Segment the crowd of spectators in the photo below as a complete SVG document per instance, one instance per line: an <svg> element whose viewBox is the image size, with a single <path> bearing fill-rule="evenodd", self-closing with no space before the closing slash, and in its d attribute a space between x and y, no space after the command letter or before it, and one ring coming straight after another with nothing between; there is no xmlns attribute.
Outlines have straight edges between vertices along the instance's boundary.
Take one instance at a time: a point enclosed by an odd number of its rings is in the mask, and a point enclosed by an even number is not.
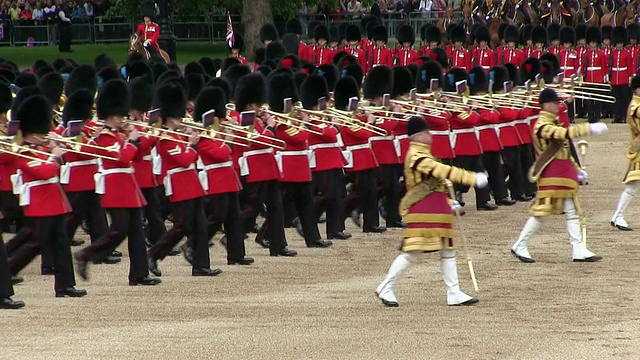
<svg viewBox="0 0 640 360"><path fill-rule="evenodd" d="M369 6L358 0L340 0L337 7L328 7L308 6L304 1L299 14L305 16L310 16L322 14L334 21L340 21L346 19L358 19L364 15L371 14L380 18L386 18L397 19L409 17L420 17L424 18L433 17L441 17L443 12L446 8L446 0L375 0L371 6Z"/></svg>
<svg viewBox="0 0 640 360"><path fill-rule="evenodd" d="M56 23L59 19L58 14L62 5L66 4L70 10L72 21L76 23L89 21L94 17L103 16L111 6L113 0L6 0L0 3L0 21L6 22L9 21L15 25L43 25Z"/></svg>

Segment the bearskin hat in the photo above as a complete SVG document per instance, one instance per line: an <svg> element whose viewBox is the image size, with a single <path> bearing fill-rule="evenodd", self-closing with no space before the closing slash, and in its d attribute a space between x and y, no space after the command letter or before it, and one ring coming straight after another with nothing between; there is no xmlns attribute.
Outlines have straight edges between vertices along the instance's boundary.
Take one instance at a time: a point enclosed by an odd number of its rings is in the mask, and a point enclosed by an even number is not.
<svg viewBox="0 0 640 360"><path fill-rule="evenodd" d="M35 61L32 67L33 71L36 72L41 68L43 67L50 66L50 65L47 61L42 59L39 59ZM105 56L107 55L102 54Z"/></svg>
<svg viewBox="0 0 640 360"><path fill-rule="evenodd" d="M168 67L164 64L158 63L152 65L153 79L156 83L160 76L166 72L168 72Z"/></svg>
<svg viewBox="0 0 640 360"><path fill-rule="evenodd" d="M468 32L469 37L469 41L473 44L474 43L478 44L480 40L477 40L476 36L478 35L476 33L479 28L484 27L484 26L478 23L474 23L471 27L471 28Z"/></svg>
<svg viewBox="0 0 640 360"><path fill-rule="evenodd" d="M227 80L231 87L231 94L234 94L236 86L239 81L242 77L247 75L251 73L251 69L245 65L237 64L239 65L234 65L224 70L221 77Z"/></svg>
<svg viewBox="0 0 640 360"><path fill-rule="evenodd" d="M141 76L130 80L127 84L129 90L130 98L130 108L136 110L144 112L148 111L151 107L153 102L153 97L154 95L152 81L148 76Z"/></svg>
<svg viewBox="0 0 640 360"><path fill-rule="evenodd" d="M368 38L370 39L372 38L372 31L375 26L376 25L369 25L372 24L378 24L378 18L372 15L366 15L368 16L363 16L361 20L361 26L362 30L366 33ZM369 31L369 26L373 26L371 29L371 33ZM371 34L371 35L370 37L369 34Z"/></svg>
<svg viewBox="0 0 640 360"><path fill-rule="evenodd" d="M265 61L268 60L273 60L277 62L285 56L287 55L287 53L282 43L276 41L271 43L266 46L265 53Z"/></svg>
<svg viewBox="0 0 640 360"><path fill-rule="evenodd" d="M530 24L528 24L523 27L522 36L522 44L526 44L528 40L531 40L531 34L534 26Z"/></svg>
<svg viewBox="0 0 640 360"><path fill-rule="evenodd" d="M279 37L278 32L276 28L273 24L269 23L268 23L266 24L265 24L260 28L259 35L261 42L263 43L266 41L277 41Z"/></svg>
<svg viewBox="0 0 640 360"><path fill-rule="evenodd" d="M363 83L362 82L364 78L364 71L362 67L358 64L356 63L343 67L340 73L340 78L344 77L349 76L353 77L359 85Z"/></svg>
<svg viewBox="0 0 640 360"><path fill-rule="evenodd" d="M205 71L201 64L198 62L193 61L191 62L190 62L185 65L184 74L186 75L192 73L200 74L204 75Z"/></svg>
<svg viewBox="0 0 640 360"><path fill-rule="evenodd" d="M431 87L431 79L437 79L439 86L443 86L443 68L441 64L437 61L433 60L429 60L420 67L416 82L417 91L420 93L426 93Z"/></svg>
<svg viewBox="0 0 640 360"><path fill-rule="evenodd" d="M445 70L448 66L448 57L445 50L441 48L432 48L428 58L438 62L442 67Z"/></svg>
<svg viewBox="0 0 640 360"><path fill-rule="evenodd" d="M346 53L342 53L338 58L337 54L334 58L334 65L335 65L339 68L343 68L350 65L354 64L358 64L358 61L356 57L350 54Z"/></svg>
<svg viewBox="0 0 640 360"><path fill-rule="evenodd" d="M164 73L159 77L158 78L155 83L156 86L159 86L169 81L177 81L181 78L180 77L177 73L170 71L168 71Z"/></svg>
<svg viewBox="0 0 640 360"><path fill-rule="evenodd" d="M359 87L355 79L349 76L342 78L337 82L335 87L334 98L334 107L339 110L347 110L349 103L349 99L353 97L359 97Z"/></svg>
<svg viewBox="0 0 640 360"><path fill-rule="evenodd" d="M79 89L69 96L66 101L62 116L62 121L65 126L70 120L87 120L93 117L92 111L94 102L94 94L90 91L86 89Z"/></svg>
<svg viewBox="0 0 640 360"><path fill-rule="evenodd" d="M519 35L518 28L512 25L508 25L504 30L504 34L503 32L505 44L506 43L513 42L517 44L518 43Z"/></svg>
<svg viewBox="0 0 640 360"><path fill-rule="evenodd" d="M611 35L613 28L611 25L606 25L601 27L601 36L602 40L607 39L611 40Z"/></svg>
<svg viewBox="0 0 640 360"><path fill-rule="evenodd" d="M475 31L475 39L478 44L482 43L480 42L485 42L489 43L490 41L490 33L488 28L484 26L479 26Z"/></svg>
<svg viewBox="0 0 640 360"><path fill-rule="evenodd" d="M224 100L226 104L231 99L232 93L232 88L230 84L226 79L222 77L217 77L219 78L214 78L207 82L208 83L204 86L207 87L217 87L223 90L224 94Z"/></svg>
<svg viewBox="0 0 640 360"><path fill-rule="evenodd" d="M96 102L97 116L101 119L105 119L111 116L127 116L130 109L130 97L129 90L126 84L123 80L118 80L114 79L106 82L99 91Z"/></svg>
<svg viewBox="0 0 640 360"><path fill-rule="evenodd" d="M440 44L442 40L442 33L438 27L436 26L429 26L425 31L425 41L428 43L436 42Z"/></svg>
<svg viewBox="0 0 640 360"><path fill-rule="evenodd" d="M413 77L410 71L407 67L398 67L400 66L392 68L392 89L390 93L392 99L408 93L414 88L414 84Z"/></svg>
<svg viewBox="0 0 640 360"><path fill-rule="evenodd" d="M300 61L298 57L294 54L290 54L290 55L285 56L280 62L279 66L282 68L294 69L295 70L299 69L300 65Z"/></svg>
<svg viewBox="0 0 640 360"><path fill-rule="evenodd" d="M481 66L477 66L472 68L469 72L467 76L467 81L471 95L481 94L488 91L489 82L487 74Z"/></svg>
<svg viewBox="0 0 640 360"><path fill-rule="evenodd" d="M576 33L574 28L570 27L565 27L560 30L560 40L561 44L570 43L573 45L577 44L576 43Z"/></svg>
<svg viewBox="0 0 640 360"><path fill-rule="evenodd" d="M625 44L627 43L627 30L625 27L621 26L616 26L612 31L611 36L613 44L615 45L620 43Z"/></svg>
<svg viewBox="0 0 640 360"><path fill-rule="evenodd" d="M531 80L531 81L535 80L536 75L540 73L541 69L541 64L539 59L533 58L529 58L524 61L520 67L520 80L523 84L527 81Z"/></svg>
<svg viewBox="0 0 640 360"><path fill-rule="evenodd" d="M129 65L127 71L127 78L130 80L140 76L149 76L153 80L153 71L147 63L143 62L136 62ZM189 64L186 65L189 66Z"/></svg>
<svg viewBox="0 0 640 360"><path fill-rule="evenodd" d="M385 94L392 94L394 78L391 68L381 65L382 66L377 66L371 69L367 76L363 85L363 95L365 99L372 99L383 96Z"/></svg>
<svg viewBox="0 0 640 360"><path fill-rule="evenodd" d="M223 60L223 61L221 69L223 71L230 67L234 65L242 64L242 62L238 59L234 57L228 57Z"/></svg>
<svg viewBox="0 0 640 360"><path fill-rule="evenodd" d="M267 102L265 77L259 73L254 73L241 77L234 90L234 98L237 111L241 113L248 104L264 104Z"/></svg>
<svg viewBox="0 0 640 360"><path fill-rule="evenodd" d="M519 70L517 66L515 64L511 63L507 63L503 65L507 70L508 72L508 76L509 80L513 82L514 86L516 85L520 85L521 84L519 76Z"/></svg>
<svg viewBox="0 0 640 360"><path fill-rule="evenodd" d="M0 82L0 114L4 114L11 109L11 107L13 100L13 95L9 85L2 82Z"/></svg>
<svg viewBox="0 0 640 360"><path fill-rule="evenodd" d="M381 25L379 25L374 28L373 35L373 41L382 41L386 43L388 40L388 32L386 27Z"/></svg>
<svg viewBox="0 0 640 360"><path fill-rule="evenodd" d="M57 105L60 101L65 85L64 80L60 74L53 72L55 73L49 73L39 79L38 86L45 97L49 100L51 105Z"/></svg>
<svg viewBox="0 0 640 360"><path fill-rule="evenodd" d="M224 90L218 87L206 87L199 94L195 101L193 113L193 120L201 123L203 114L211 110L215 110L215 116L223 120L226 116L226 104Z"/></svg>
<svg viewBox="0 0 640 360"><path fill-rule="evenodd" d="M243 36L239 33L235 31L233 33L233 41L232 46L228 48L231 50L233 49L237 49L241 52L245 50L244 49L245 45Z"/></svg>
<svg viewBox="0 0 640 360"><path fill-rule="evenodd" d="M288 72L279 72L270 75L267 80L267 91L268 103L271 110L280 113L285 113L284 104L284 99L291 97L294 103L300 100L297 92L297 88L292 73Z"/></svg>
<svg viewBox="0 0 640 360"><path fill-rule="evenodd" d="M532 33L532 41L534 45L539 43L546 44L547 42L547 30L542 26L538 25L533 28Z"/></svg>
<svg viewBox="0 0 640 360"><path fill-rule="evenodd" d="M49 102L45 96L40 95L36 95L28 98L20 105L17 111L16 116L20 123L20 129L23 134L48 134L51 129L51 108Z"/></svg>
<svg viewBox="0 0 640 360"><path fill-rule="evenodd" d="M340 41L340 32L337 26L333 25L329 27L329 37L328 42L331 43L336 43Z"/></svg>
<svg viewBox="0 0 640 360"><path fill-rule="evenodd" d="M546 84L549 84L553 83L554 77L556 76L557 72L556 72L552 63L546 60L541 60L541 74Z"/></svg>
<svg viewBox="0 0 640 360"><path fill-rule="evenodd" d="M94 67L96 71L97 72L106 67L110 67L117 68L117 63L112 58L105 54L99 54L94 60Z"/></svg>
<svg viewBox="0 0 640 360"><path fill-rule="evenodd" d="M0 68L0 76L4 77L7 80L11 83L15 83L16 75L15 71L12 69L8 67L6 68Z"/></svg>
<svg viewBox="0 0 640 360"><path fill-rule="evenodd" d="M195 73L185 74L184 78L188 86L186 90L187 90L187 101L194 101L200 92L204 87L205 83L203 75Z"/></svg>
<svg viewBox="0 0 640 360"><path fill-rule="evenodd" d="M433 24L427 23L426 23L420 27L420 36L423 43L427 43L426 32L429 27L433 26Z"/></svg>
<svg viewBox="0 0 640 360"><path fill-rule="evenodd" d="M17 75L14 81L14 84L19 88L20 88L27 86L37 86L37 83L38 79L36 75L32 73L27 71L23 71Z"/></svg>
<svg viewBox="0 0 640 360"><path fill-rule="evenodd" d="M80 89L85 89L89 91L94 95L97 90L97 76L94 68L90 65L80 65L75 68L71 73L65 84L64 88L64 92L67 97L71 95L76 91ZM142 64L146 66L146 64L142 63Z"/></svg>
<svg viewBox="0 0 640 360"><path fill-rule="evenodd" d="M359 42L362 38L361 34L360 29L358 26L351 24L346 27L345 32L345 38L347 42L353 42L351 41Z"/></svg>
<svg viewBox="0 0 640 360"><path fill-rule="evenodd" d="M141 54L136 52L134 53L132 53L127 56L126 64L131 64L138 61L146 61L145 57Z"/></svg>
<svg viewBox="0 0 640 360"><path fill-rule="evenodd" d="M309 75L306 73L300 71L296 71L293 76L299 96L300 94L300 90L301 86L304 81Z"/></svg>
<svg viewBox="0 0 640 360"><path fill-rule="evenodd" d="M156 18L155 17L156 11L156 5L154 1L152 0L146 0L141 3L140 8L140 16L143 17L148 17L152 19Z"/></svg>
<svg viewBox="0 0 640 360"><path fill-rule="evenodd" d="M260 73L266 77L274 70L270 67L265 65L261 65L256 68L255 72L259 72Z"/></svg>
<svg viewBox="0 0 640 360"><path fill-rule="evenodd" d="M341 42L344 40L345 40L346 34L346 30L349 25L347 22L342 22L338 25L337 30L338 28L338 41Z"/></svg>
<svg viewBox="0 0 640 360"><path fill-rule="evenodd" d="M314 39L315 29L317 26L321 24L319 21L312 21L308 23L307 28L307 37L311 39Z"/></svg>
<svg viewBox="0 0 640 360"><path fill-rule="evenodd" d="M586 39L587 25L584 23L580 23L575 26L576 39L578 40L578 41L582 39Z"/></svg>
<svg viewBox="0 0 640 360"><path fill-rule="evenodd" d="M511 25L507 24L509 23L503 22L498 26L498 36L499 40L505 40L506 43L505 34L505 29L509 26Z"/></svg>
<svg viewBox="0 0 640 360"><path fill-rule="evenodd" d="M212 77L216 77L216 72L217 74L218 69L214 62L211 58L207 57L202 57L202 58L198 60L198 62L203 68L206 74Z"/></svg>
<svg viewBox="0 0 640 360"><path fill-rule="evenodd" d="M368 39L373 41L374 37L374 31L377 26L379 26L379 23L376 21L372 21L368 22L365 29L366 33Z"/></svg>
<svg viewBox="0 0 640 360"><path fill-rule="evenodd" d="M553 23L549 25L547 29L548 39L550 42L556 40L558 40L560 35L559 34L561 29L561 25L557 23Z"/></svg>
<svg viewBox="0 0 640 360"><path fill-rule="evenodd" d="M328 28L324 24L320 24L315 27L314 32L314 39L319 42L319 39L324 39L328 42L330 38L330 36Z"/></svg>
<svg viewBox="0 0 640 360"><path fill-rule="evenodd" d="M557 75L560 71L560 63L558 57L555 55L550 53L546 53L540 57L541 62L546 61L550 64L552 68L550 70L554 71L553 72L553 76L552 77ZM547 82L546 80L545 78L545 82Z"/></svg>
<svg viewBox="0 0 640 360"><path fill-rule="evenodd" d="M634 39L638 40L640 37L640 27L638 24L632 23L626 26L627 34L629 39Z"/></svg>
<svg viewBox="0 0 640 360"><path fill-rule="evenodd" d="M417 80L417 78L420 66L425 62L422 60L418 60L420 61L419 64L415 62L407 65L406 68L410 71L412 78L412 80L414 85L414 87Z"/></svg>
<svg viewBox="0 0 640 360"><path fill-rule="evenodd" d="M452 43L459 42L465 43L466 39L466 30L461 26L455 25L451 30L450 36L451 40Z"/></svg>
<svg viewBox="0 0 640 360"><path fill-rule="evenodd" d="M286 33L292 33L298 35L302 35L302 25L300 21L296 18L292 18L287 21L285 26L286 30Z"/></svg>
<svg viewBox="0 0 640 360"><path fill-rule="evenodd" d="M333 91L339 78L339 70L335 65L331 64L323 64L316 68L314 72L315 75L319 75L324 77L327 83L327 86L330 92Z"/></svg>
<svg viewBox="0 0 640 360"><path fill-rule="evenodd" d="M302 60L301 62L301 66L300 70L308 74L312 74L316 70L316 66L313 64L309 62Z"/></svg>
<svg viewBox="0 0 640 360"><path fill-rule="evenodd" d="M326 82L325 78L321 76L317 75L309 75L302 83L300 89L300 93L302 100L303 107L306 109L312 109L318 105L318 99L324 97L329 101L329 93Z"/></svg>
<svg viewBox="0 0 640 360"><path fill-rule="evenodd" d="M589 44L593 42L600 44L602 40L602 35L600 29L597 27L589 27L586 32L586 43Z"/></svg>
<svg viewBox="0 0 640 360"><path fill-rule="evenodd" d="M17 111L21 104L28 98L35 95L42 95L42 93L37 86L28 86L20 89L17 93L11 104L11 121L19 120L17 117Z"/></svg>
<svg viewBox="0 0 640 360"><path fill-rule="evenodd" d="M266 60L260 65L266 66L270 68L272 69L270 70L274 70L279 67L278 66L279 59L277 63L275 60L271 59L270 60Z"/></svg>
<svg viewBox="0 0 640 360"><path fill-rule="evenodd" d="M282 39L282 43L285 49L286 54L289 54L298 55L299 51L300 43L300 41L297 35L292 33L289 33L284 35Z"/></svg>
<svg viewBox="0 0 640 360"><path fill-rule="evenodd" d="M405 43L410 43L412 46L415 42L415 32L412 26L408 25L404 24L406 25L401 25L397 30L396 38L401 45Z"/></svg>
<svg viewBox="0 0 640 360"><path fill-rule="evenodd" d="M456 83L463 80L467 80L467 73L464 69L460 68L455 68L450 70L445 74L444 79L444 84L442 84L442 89L445 91L456 91Z"/></svg>
<svg viewBox="0 0 640 360"><path fill-rule="evenodd" d="M37 70L35 72L36 76L40 78L47 74L55 72L55 70L52 66L48 65L41 67ZM12 71L8 69L6 69L2 71L1 70L2 76L10 76L15 77L15 72Z"/></svg>
<svg viewBox="0 0 640 360"><path fill-rule="evenodd" d="M60 72L60 70L68 65L66 61L66 60L59 58L55 60L52 63L53 68L58 72Z"/></svg>
<svg viewBox="0 0 640 360"><path fill-rule="evenodd" d="M121 80L123 79L121 74L118 70L118 69L111 67L107 67L100 70L97 74L98 82L98 86L100 86L106 82L110 80Z"/></svg>
<svg viewBox="0 0 640 360"><path fill-rule="evenodd" d="M170 118L183 118L186 113L187 100L185 95L185 91L180 84L173 82L168 82L159 87L156 91L154 103L156 107L160 108L160 115L163 119Z"/></svg>
<svg viewBox="0 0 640 360"><path fill-rule="evenodd" d="M508 70L503 66L495 66L490 69L488 76L488 80L492 82L492 92L496 93L500 93L504 91L504 82L509 81L509 77Z"/></svg>
<svg viewBox="0 0 640 360"><path fill-rule="evenodd" d="M630 84L631 90L635 92L639 87L640 89L640 76L637 75L633 77Z"/></svg>

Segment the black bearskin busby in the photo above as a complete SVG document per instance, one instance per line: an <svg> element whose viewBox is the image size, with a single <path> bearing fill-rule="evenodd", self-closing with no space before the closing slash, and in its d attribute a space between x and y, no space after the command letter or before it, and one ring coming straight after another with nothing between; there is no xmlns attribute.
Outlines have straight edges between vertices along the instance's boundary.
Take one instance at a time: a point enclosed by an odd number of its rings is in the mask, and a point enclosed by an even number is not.
<svg viewBox="0 0 640 360"><path fill-rule="evenodd" d="M406 25L401 25L397 30L396 39L397 37L397 39L401 46L405 43L410 43L412 47L415 42L415 32L412 26L408 25L404 24Z"/></svg>
<svg viewBox="0 0 640 360"><path fill-rule="evenodd" d="M130 108L138 111L145 112L149 110L152 106L154 93L153 89L152 80L146 76L137 77L127 83L129 91L130 97Z"/></svg>
<svg viewBox="0 0 640 360"><path fill-rule="evenodd" d="M285 112L284 105L284 99L291 98L293 103L299 101L299 97L295 81L291 72L280 72L270 75L267 79L267 93L269 107L273 112L283 113Z"/></svg>
<svg viewBox="0 0 640 360"><path fill-rule="evenodd" d="M455 68L450 70L445 74L444 79L444 84L442 84L442 89L445 91L451 91L456 92L456 83L467 79L467 74L465 70L461 68Z"/></svg>
<svg viewBox="0 0 640 360"><path fill-rule="evenodd" d="M539 43L546 44L547 42L547 30L542 26L538 25L533 28L532 33L532 41L534 45Z"/></svg>
<svg viewBox="0 0 640 360"><path fill-rule="evenodd" d="M430 44L436 42L439 46L442 41L442 33L440 29L436 26L432 26L428 28L427 28L425 32L425 39L426 43Z"/></svg>
<svg viewBox="0 0 640 360"><path fill-rule="evenodd" d="M401 67L397 66L392 69L392 89L390 94L392 98L396 98L405 94L408 94L414 88L414 84L413 77L410 70L406 67Z"/></svg>
<svg viewBox="0 0 640 360"><path fill-rule="evenodd" d="M126 83L122 80L113 79L106 82L99 91L96 102L97 116L101 119L105 119L111 116L127 116L130 109L130 97L129 90Z"/></svg>
<svg viewBox="0 0 640 360"><path fill-rule="evenodd" d="M279 39L278 32L276 28L273 24L269 23L265 24L260 28L259 35L261 42L263 43L266 41L276 41Z"/></svg>
<svg viewBox="0 0 640 360"><path fill-rule="evenodd" d="M47 134L50 132L52 123L51 108L47 99L47 98L41 95L35 95L24 100L17 110L16 117L20 122L20 129L23 134Z"/></svg>
<svg viewBox="0 0 640 360"><path fill-rule="evenodd" d="M277 62L285 56L287 55L286 49L284 47L280 42L276 41L271 43L266 46L265 53L265 61L269 60L273 60Z"/></svg>
<svg viewBox="0 0 640 360"><path fill-rule="evenodd" d="M556 76L560 71L560 63L558 57L555 55L550 53L546 53L540 57L540 61L546 61L550 63L551 69L554 73L553 72L553 76ZM546 78L544 82L547 82Z"/></svg>
<svg viewBox="0 0 640 360"><path fill-rule="evenodd" d="M555 77L557 73L552 63L546 60L541 60L541 73L542 77L546 84L550 84L554 82L554 77Z"/></svg>
<svg viewBox="0 0 640 360"><path fill-rule="evenodd" d="M422 93L427 93L431 88L431 79L437 79L439 88L443 85L443 67L438 61L432 60L427 61L420 67L416 81L417 92Z"/></svg>
<svg viewBox="0 0 640 360"><path fill-rule="evenodd" d="M626 29L627 31L628 39L636 39L636 40L640 39L640 27L638 24L632 23L628 25L627 25Z"/></svg>
<svg viewBox="0 0 640 360"><path fill-rule="evenodd" d="M587 25L583 23L580 23L576 25L574 29L575 29L576 37L577 41L581 40L582 39L586 39L586 37Z"/></svg>
<svg viewBox="0 0 640 360"><path fill-rule="evenodd" d="M611 35L613 28L611 25L606 25L601 27L601 36L602 40L608 39L611 40Z"/></svg>
<svg viewBox="0 0 640 360"><path fill-rule="evenodd" d="M176 118L180 119L184 117L186 113L187 101L184 88L179 84L175 82L167 82L158 88L155 93L154 106L160 109L160 115L162 119L172 118Z"/></svg>
<svg viewBox="0 0 640 360"><path fill-rule="evenodd" d="M551 42L555 40L559 40L560 36L561 25L557 23L553 23L549 25L547 29L548 39Z"/></svg>
<svg viewBox="0 0 640 360"><path fill-rule="evenodd" d="M292 33L296 35L302 35L302 26L301 22L297 19L296 18L292 18L287 21L285 26L286 30L286 33Z"/></svg>
<svg viewBox="0 0 640 360"><path fill-rule="evenodd" d="M308 110L312 109L318 105L318 99L323 97L329 100L329 93L326 82L325 78L321 76L315 75L311 75L306 78L303 82L300 89L300 93L302 100L303 107Z"/></svg>
<svg viewBox="0 0 640 360"><path fill-rule="evenodd" d="M186 75L191 73L195 73L204 75L205 73L204 67L198 62L193 61L191 62L190 62L185 65L184 74Z"/></svg>
<svg viewBox="0 0 640 360"><path fill-rule="evenodd" d="M224 99L225 103L230 101L233 92L232 88L230 84L226 79L222 77L217 77L219 78L214 78L209 81L206 85L206 87L217 87L223 90L224 94Z"/></svg>
<svg viewBox="0 0 640 360"><path fill-rule="evenodd" d="M359 97L359 89L358 85L353 77L347 76L348 77L341 78L336 85L334 95L334 105L335 109L342 110L348 110L349 103L349 99L353 97Z"/></svg>
<svg viewBox="0 0 640 360"><path fill-rule="evenodd" d="M90 119L94 116L92 112L94 100L94 93L86 89L79 89L69 96L65 104L62 115L62 122L66 128L68 121L76 120L80 120L84 121Z"/></svg>
<svg viewBox="0 0 640 360"><path fill-rule="evenodd" d="M43 95L50 101L50 105L58 105L61 97L63 93L65 82L61 75L57 73L49 73L44 76L40 78L39 77L38 86Z"/></svg>
<svg viewBox="0 0 640 360"><path fill-rule="evenodd" d="M140 8L140 16L143 17L148 17L152 19L152 22L155 17L156 11L156 5L154 1L152 0L146 0L141 3Z"/></svg>
<svg viewBox="0 0 640 360"><path fill-rule="evenodd" d="M488 28L484 26L481 26L476 29L475 34L475 39L478 44L482 42L484 42L489 43L491 38L490 33Z"/></svg>
<svg viewBox="0 0 640 360"><path fill-rule="evenodd" d="M316 68L313 74L323 76L326 80L329 91L333 91L339 78L339 70L335 65L331 64L323 64Z"/></svg>
<svg viewBox="0 0 640 360"><path fill-rule="evenodd" d="M290 34L285 34L282 38L282 44L285 49L286 54L289 54L298 55L299 51L300 43L300 41L297 35L292 33L288 33Z"/></svg>
<svg viewBox="0 0 640 360"><path fill-rule="evenodd" d="M239 65L234 65L224 70L221 77L227 80L231 87L231 94L234 94L236 85L242 77L247 75L251 73L251 69L247 66L238 64Z"/></svg>
<svg viewBox="0 0 640 360"><path fill-rule="evenodd" d="M13 95L9 85L2 82L0 82L0 114L4 114L11 109L11 107L13 100Z"/></svg>
<svg viewBox="0 0 640 360"><path fill-rule="evenodd" d="M140 76L149 76L153 80L153 71L151 67L147 63L143 62L135 62L128 66L127 74L127 78L130 80ZM190 67L193 68L193 66ZM186 73L186 67L185 70Z"/></svg>
<svg viewBox="0 0 640 360"><path fill-rule="evenodd" d="M433 48L430 53L429 56L430 59L436 61L441 65L444 70L448 67L448 58L445 50L441 48Z"/></svg>
<svg viewBox="0 0 640 360"><path fill-rule="evenodd" d="M503 66L495 66L491 68L488 74L488 80L492 82L492 93L500 93L504 92L504 82L509 81L509 77L508 70Z"/></svg>
<svg viewBox="0 0 640 360"><path fill-rule="evenodd" d="M20 88L28 86L37 86L37 83L38 79L36 75L32 73L27 71L23 71L17 75L14 81L15 86L19 88Z"/></svg>
<svg viewBox="0 0 640 360"><path fill-rule="evenodd" d="M519 85L521 85L519 74L519 70L517 66L515 64L511 63L507 63L503 65L507 70L508 72L508 79L513 82L514 86Z"/></svg>
<svg viewBox="0 0 640 360"><path fill-rule="evenodd" d="M198 61L205 71L206 74L212 77L216 77L216 74L218 70L218 67L217 67L212 59L208 57L202 57L202 58L198 60Z"/></svg>
<svg viewBox="0 0 640 360"><path fill-rule="evenodd" d="M504 30L504 39L505 43L513 42L517 44L518 43L519 35L518 28L513 25L508 25Z"/></svg>
<svg viewBox="0 0 640 360"><path fill-rule="evenodd" d="M202 115L211 110L215 110L215 116L220 119L225 119L226 115L226 104L224 90L218 87L206 87L201 92L196 99L192 116L194 121L198 122L202 122Z"/></svg>
<svg viewBox="0 0 640 360"><path fill-rule="evenodd" d="M522 64L520 68L520 80L523 84L527 81L534 81L537 74L539 74L541 70L540 60L535 58L527 58Z"/></svg>
<svg viewBox="0 0 640 360"><path fill-rule="evenodd" d="M597 27L589 27L586 32L585 39L586 37L586 43L589 44L593 42L597 43L599 46L602 40L602 35L600 29Z"/></svg>
<svg viewBox="0 0 640 360"><path fill-rule="evenodd" d="M576 33L574 28L570 27L565 27L560 30L560 43L563 45L567 43L573 44L572 45L572 46L576 44Z"/></svg>
<svg viewBox="0 0 640 360"><path fill-rule="evenodd" d="M637 75L633 77L630 84L630 87L633 92L639 88L640 88L640 76Z"/></svg>
<svg viewBox="0 0 640 360"><path fill-rule="evenodd" d="M245 45L243 36L239 33L234 31L233 34L233 42L230 48L229 49L231 50L236 49L240 50L238 51L243 53Z"/></svg>
<svg viewBox="0 0 640 360"><path fill-rule="evenodd" d="M472 68L469 72L467 76L467 81L471 95L474 95L486 93L488 90L489 82L487 74L481 66L477 66Z"/></svg>
<svg viewBox="0 0 640 360"><path fill-rule="evenodd" d="M374 28L373 33L373 41L382 41L386 43L388 40L388 32L386 27L381 25L379 25Z"/></svg>
<svg viewBox="0 0 640 360"><path fill-rule="evenodd" d="M460 42L465 43L466 41L466 30L461 26L455 25L451 30L450 34L451 42L453 43Z"/></svg>
<svg viewBox="0 0 640 360"><path fill-rule="evenodd" d="M267 102L265 77L259 73L253 73L240 78L236 86L234 93L234 99L236 106L236 110L241 113L248 104L256 104L261 105Z"/></svg>
<svg viewBox="0 0 640 360"><path fill-rule="evenodd" d="M194 101L198 95L200 91L204 88L205 83L203 75L195 73L191 73L184 76L184 78L188 86L186 90L187 96L187 101Z"/></svg>
<svg viewBox="0 0 640 360"><path fill-rule="evenodd" d="M621 26L616 26L612 31L612 32L611 36L613 45L620 44L626 44L627 42L627 36L628 38L627 30L625 27Z"/></svg>
<svg viewBox="0 0 640 360"><path fill-rule="evenodd" d="M359 64L355 63L344 67L340 70L340 77L350 76L354 78L359 85L363 83L362 82L364 78L364 70Z"/></svg>
<svg viewBox="0 0 640 360"><path fill-rule="evenodd" d="M381 65L382 66L377 66L371 69L367 76L363 85L363 97L366 99L372 99L383 96L385 94L391 94L394 84L393 86L394 77L391 68Z"/></svg>
<svg viewBox="0 0 640 360"><path fill-rule="evenodd" d="M346 27L345 32L345 38L347 42L359 42L362 38L361 34L360 29L358 26L351 24Z"/></svg>
<svg viewBox="0 0 640 360"><path fill-rule="evenodd" d="M330 38L330 36L328 28L324 24L320 24L314 28L314 37L316 41L319 41L319 39L324 39L328 42Z"/></svg>

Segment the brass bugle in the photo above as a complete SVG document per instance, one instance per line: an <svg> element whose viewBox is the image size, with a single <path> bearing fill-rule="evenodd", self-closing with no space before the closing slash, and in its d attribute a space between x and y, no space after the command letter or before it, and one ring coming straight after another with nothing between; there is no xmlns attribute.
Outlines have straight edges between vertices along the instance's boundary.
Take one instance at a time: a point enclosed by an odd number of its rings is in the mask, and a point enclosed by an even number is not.
<svg viewBox="0 0 640 360"><path fill-rule="evenodd" d="M271 147L275 149L282 150L285 148L286 144L283 140L273 137L257 133L256 131L250 131L239 125L232 124L225 122L221 122L220 125L226 127L235 131L243 133L247 135L247 141L251 141L251 142ZM262 136L267 138L272 141L278 142L280 145L270 143L255 139L250 138L250 136Z"/></svg>
<svg viewBox="0 0 640 360"><path fill-rule="evenodd" d="M275 117L276 117L276 122L281 125L284 125L295 128L299 130L304 130L311 133L318 135L322 135L322 133L307 128L303 126L295 125L291 124L294 121L300 122L306 125L313 125L310 123L305 121L289 115L287 114L279 113L271 110L265 107L264 106L261 110L266 113ZM282 121L279 119L284 119L287 121Z"/></svg>

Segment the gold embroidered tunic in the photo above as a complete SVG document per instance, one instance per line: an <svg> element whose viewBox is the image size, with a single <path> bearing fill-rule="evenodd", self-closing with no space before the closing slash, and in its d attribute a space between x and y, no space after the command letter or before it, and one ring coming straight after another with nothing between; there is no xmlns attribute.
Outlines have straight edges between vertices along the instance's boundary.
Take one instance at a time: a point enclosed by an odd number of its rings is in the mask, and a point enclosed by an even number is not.
<svg viewBox="0 0 640 360"><path fill-rule="evenodd" d="M564 199L576 197L578 189L578 180L577 176L580 169L572 155L569 140L589 134L589 124L575 124L565 128L559 124L557 116L545 111L541 111L533 130L534 150L537 158L555 141L561 141L562 145L559 151L553 156L553 160L545 167L537 181L538 190L534 201L530 209L530 214L534 216L543 216L553 214L563 214Z"/></svg>
<svg viewBox="0 0 640 360"><path fill-rule="evenodd" d="M634 95L628 109L627 118L627 122L629 126L631 134L631 141L626 150L626 156L629 160L628 169L622 182L626 184L631 182L640 180L640 117L638 113L640 109L640 97L635 95Z"/></svg>
<svg viewBox="0 0 640 360"><path fill-rule="evenodd" d="M453 216L451 208L451 201L448 197L446 180L474 187L476 180L476 173L443 164L431 154L430 145L414 142L410 142L409 150L404 162L404 172L407 191L400 204L400 213L408 226L404 231L402 245L400 250L405 252L416 251L435 251L445 248L454 248L453 237Z"/></svg>

